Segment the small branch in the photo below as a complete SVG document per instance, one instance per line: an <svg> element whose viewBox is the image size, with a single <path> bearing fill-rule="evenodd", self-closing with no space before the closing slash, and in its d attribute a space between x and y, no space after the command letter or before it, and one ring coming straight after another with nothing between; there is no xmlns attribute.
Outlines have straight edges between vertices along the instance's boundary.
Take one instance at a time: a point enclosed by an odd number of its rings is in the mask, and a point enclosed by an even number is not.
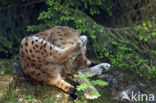
<svg viewBox="0 0 156 103"><path fill-rule="evenodd" d="M115 33L113 34L115 34L122 40L124 40L124 38L118 33L119 32L114 29L110 30Z"/></svg>
<svg viewBox="0 0 156 103"><path fill-rule="evenodd" d="M119 31L128 30L132 28L130 27L120 28L116 28L106 27L104 28L115 31Z"/></svg>
<svg viewBox="0 0 156 103"><path fill-rule="evenodd" d="M152 69L146 64L142 64L149 70Z"/></svg>

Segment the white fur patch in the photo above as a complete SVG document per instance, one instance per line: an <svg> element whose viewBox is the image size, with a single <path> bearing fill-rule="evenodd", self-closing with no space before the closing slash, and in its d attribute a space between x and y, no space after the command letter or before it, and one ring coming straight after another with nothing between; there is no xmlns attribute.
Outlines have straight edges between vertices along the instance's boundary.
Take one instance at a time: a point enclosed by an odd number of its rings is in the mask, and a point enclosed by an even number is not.
<svg viewBox="0 0 156 103"><path fill-rule="evenodd" d="M87 36L83 35L79 37L81 38L80 39L82 43L81 50L84 56L86 54L86 50L87 40Z"/></svg>
<svg viewBox="0 0 156 103"><path fill-rule="evenodd" d="M81 38L80 39L83 41L87 42L87 36L83 35L79 37Z"/></svg>
<svg viewBox="0 0 156 103"><path fill-rule="evenodd" d="M90 69L93 75L97 75L102 74L102 71L104 70L100 69L99 70L99 65L97 66L95 66L91 68Z"/></svg>
<svg viewBox="0 0 156 103"><path fill-rule="evenodd" d="M47 43L47 45L51 46L52 48L58 51L62 51L64 50L52 44L41 38L36 36L33 36L34 41L35 40L38 40L38 42L43 42L44 44Z"/></svg>
<svg viewBox="0 0 156 103"><path fill-rule="evenodd" d="M95 66L91 68L90 69L93 75L95 75L102 74L103 68L105 71L109 70L110 66L110 64L106 63L102 63L100 64Z"/></svg>
<svg viewBox="0 0 156 103"><path fill-rule="evenodd" d="M106 63L102 63L100 64L99 64L90 68L82 69L78 71L79 74L84 73L92 73L93 75L97 75L102 74L102 73L104 69L106 71L110 69L110 64Z"/></svg>
<svg viewBox="0 0 156 103"><path fill-rule="evenodd" d="M87 65L90 65L92 62L91 61L87 59Z"/></svg>
<svg viewBox="0 0 156 103"><path fill-rule="evenodd" d="M107 63L101 63L100 66L104 68L101 68L106 70L106 71L110 69L111 65Z"/></svg>

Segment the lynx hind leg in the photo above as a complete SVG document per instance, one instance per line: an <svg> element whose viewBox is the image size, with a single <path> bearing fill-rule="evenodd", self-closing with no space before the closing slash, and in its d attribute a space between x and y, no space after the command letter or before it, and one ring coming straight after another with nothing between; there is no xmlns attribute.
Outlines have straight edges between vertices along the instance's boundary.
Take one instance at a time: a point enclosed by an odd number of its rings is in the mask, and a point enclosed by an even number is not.
<svg viewBox="0 0 156 103"><path fill-rule="evenodd" d="M94 75L92 76L102 74L103 70L106 71L110 69L110 64L106 63L103 63L96 65L92 67L80 70L75 74L88 74L92 73ZM68 78L80 84L86 82L82 80L80 80L80 79L73 76L68 76Z"/></svg>
<svg viewBox="0 0 156 103"><path fill-rule="evenodd" d="M76 88L69 83L62 79L59 73L57 73L57 77L56 77L52 79L47 83L50 85L54 85L61 89L65 92L70 94L74 94L76 92Z"/></svg>
<svg viewBox="0 0 156 103"><path fill-rule="evenodd" d="M83 74L87 74L91 73L94 75L92 76L97 75L103 74L101 73L104 71L108 71L109 70L111 65L107 63L102 63L100 64L99 64L89 68L83 69L79 71L78 70L78 74L82 73Z"/></svg>
<svg viewBox="0 0 156 103"><path fill-rule="evenodd" d="M110 69L111 65L107 63L103 63L99 64L100 66L100 68L104 69L106 71Z"/></svg>
<svg viewBox="0 0 156 103"><path fill-rule="evenodd" d="M49 76L49 80L45 82L49 85L54 85L61 89L65 92L70 94L74 94L76 91L77 90L73 87L75 86L73 86L64 80L62 78L60 73L61 67L58 65L51 64L47 64L43 66L42 67L42 73L47 75L48 78Z"/></svg>
<svg viewBox="0 0 156 103"><path fill-rule="evenodd" d="M58 87L59 88L60 88L65 92L70 94L74 94L76 91L75 87L74 87L70 84L64 80L62 79L55 78L53 79L49 82L47 83L50 85L54 85Z"/></svg>
<svg viewBox="0 0 156 103"><path fill-rule="evenodd" d="M32 78L38 81L44 82L45 83L49 85L53 85L56 86L61 89L65 92L70 93L68 94L72 94L76 92L76 90L73 86L62 79L60 75L60 70L59 72L60 68L58 66L50 64L45 64L47 65L37 66L37 65L32 67L26 68L25 73Z"/></svg>

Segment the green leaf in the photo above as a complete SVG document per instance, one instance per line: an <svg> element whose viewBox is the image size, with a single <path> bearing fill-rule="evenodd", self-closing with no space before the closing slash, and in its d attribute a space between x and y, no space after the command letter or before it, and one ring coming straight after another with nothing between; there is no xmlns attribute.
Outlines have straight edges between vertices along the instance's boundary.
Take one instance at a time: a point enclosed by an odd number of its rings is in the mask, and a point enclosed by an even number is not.
<svg viewBox="0 0 156 103"><path fill-rule="evenodd" d="M83 84L85 83L81 84L78 86L77 87L78 92L79 91L84 90L92 86L91 84Z"/></svg>
<svg viewBox="0 0 156 103"><path fill-rule="evenodd" d="M101 96L98 92L94 91L91 91L91 94L94 95L99 96L97 97Z"/></svg>
<svg viewBox="0 0 156 103"><path fill-rule="evenodd" d="M101 80L98 80L90 82L94 85L105 86L109 85L108 84L107 82Z"/></svg>
<svg viewBox="0 0 156 103"><path fill-rule="evenodd" d="M156 36L156 32L152 32L152 36Z"/></svg>

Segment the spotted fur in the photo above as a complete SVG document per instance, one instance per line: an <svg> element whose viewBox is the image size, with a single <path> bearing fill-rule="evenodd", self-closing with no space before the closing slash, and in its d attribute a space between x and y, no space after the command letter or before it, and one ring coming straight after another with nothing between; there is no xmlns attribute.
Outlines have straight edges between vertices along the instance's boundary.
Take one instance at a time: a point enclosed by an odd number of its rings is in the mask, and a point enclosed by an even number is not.
<svg viewBox="0 0 156 103"><path fill-rule="evenodd" d="M27 37L22 40L20 48L20 60L23 71L27 78L28 77L38 81L41 81L50 85L54 85L60 88L66 92L69 93L73 93L75 92L75 88L69 83L64 80L69 76L73 75L78 71L91 65L91 61L87 59L85 55L87 38L86 36L80 36L74 29L64 26L57 26L53 28Z"/></svg>

